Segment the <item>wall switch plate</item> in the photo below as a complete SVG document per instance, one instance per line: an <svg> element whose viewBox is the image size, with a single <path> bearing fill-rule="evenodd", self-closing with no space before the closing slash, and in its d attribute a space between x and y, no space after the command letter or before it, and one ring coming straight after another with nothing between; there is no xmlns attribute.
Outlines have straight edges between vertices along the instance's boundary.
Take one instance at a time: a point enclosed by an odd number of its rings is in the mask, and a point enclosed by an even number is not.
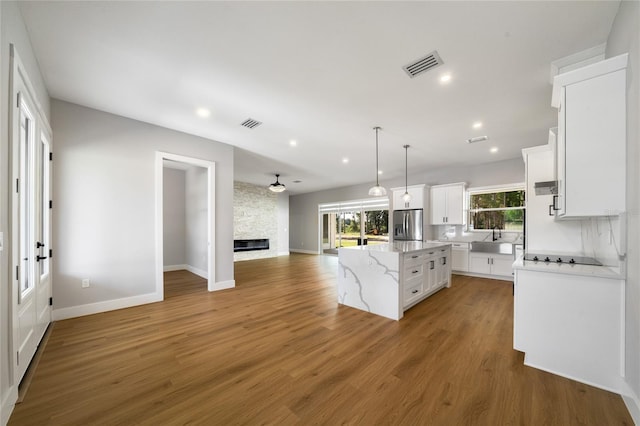
<svg viewBox="0 0 640 426"><path fill-rule="evenodd" d="M82 282L82 288L86 288L90 287L90 280L88 279L83 279Z"/></svg>

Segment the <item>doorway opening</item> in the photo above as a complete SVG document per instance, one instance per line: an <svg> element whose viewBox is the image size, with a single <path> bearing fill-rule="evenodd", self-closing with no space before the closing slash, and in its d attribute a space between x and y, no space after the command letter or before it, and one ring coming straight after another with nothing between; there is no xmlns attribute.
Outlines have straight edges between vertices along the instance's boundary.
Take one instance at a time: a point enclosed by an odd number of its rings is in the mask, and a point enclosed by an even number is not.
<svg viewBox="0 0 640 426"><path fill-rule="evenodd" d="M165 291L165 274L181 275L172 271L185 271L182 275L196 275L192 281L198 285L205 280L208 291L215 291L215 163L208 161L172 154L158 152L156 159L156 290L162 300L168 295ZM184 276L179 281L184 282Z"/></svg>

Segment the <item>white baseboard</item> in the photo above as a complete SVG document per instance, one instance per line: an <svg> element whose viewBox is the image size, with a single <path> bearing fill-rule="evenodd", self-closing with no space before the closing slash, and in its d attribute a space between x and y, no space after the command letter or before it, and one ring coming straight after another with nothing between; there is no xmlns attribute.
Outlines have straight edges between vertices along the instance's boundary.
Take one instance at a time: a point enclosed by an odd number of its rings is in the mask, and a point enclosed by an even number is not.
<svg viewBox="0 0 640 426"><path fill-rule="evenodd" d="M321 254L317 251L308 250L294 249L290 249L289 251L294 253L311 254L316 255Z"/></svg>
<svg viewBox="0 0 640 426"><path fill-rule="evenodd" d="M277 256L286 256L290 255L290 252L288 251L281 251L283 252L279 252L278 251Z"/></svg>
<svg viewBox="0 0 640 426"><path fill-rule="evenodd" d="M7 391L6 397L2 400L2 404L0 406L0 425L6 425L11 415L18 397L18 393L17 386L13 385L14 386L9 387Z"/></svg>
<svg viewBox="0 0 640 426"><path fill-rule="evenodd" d="M180 264L176 265L167 265L163 267L163 271L165 272L183 270L187 270L188 266L189 265L183 264Z"/></svg>
<svg viewBox="0 0 640 426"><path fill-rule="evenodd" d="M544 371L578 382L582 383L614 393L622 395L626 384L622 377L613 378L609 377L605 378L609 383L604 383L604 380L597 382L591 379L569 374L544 366L536 364L536 361L531 362L530 358L526 352L525 353L524 365Z"/></svg>
<svg viewBox="0 0 640 426"><path fill-rule="evenodd" d="M458 271L453 270L451 273L455 275L471 276L472 277L485 278L498 280L509 281L513 282L515 277L511 276L493 275L477 273Z"/></svg>
<svg viewBox="0 0 640 426"><path fill-rule="evenodd" d="M156 293L150 293L141 295L105 301L57 309L52 310L52 320L54 321L83 316L120 309L162 301L162 296Z"/></svg>
<svg viewBox="0 0 640 426"><path fill-rule="evenodd" d="M211 291L215 291L233 288L235 287L235 280L229 280L225 281L222 281L214 283L213 284L213 288L209 288L208 290Z"/></svg>
<svg viewBox="0 0 640 426"><path fill-rule="evenodd" d="M636 394L627 386L627 395L622 395L623 400L633 420L635 425L640 425L640 400Z"/></svg>
<svg viewBox="0 0 640 426"><path fill-rule="evenodd" d="M180 264L178 265L167 265L163 267L163 271L165 272L182 270L186 270L195 274L205 279L208 279L208 272L192 266L187 264Z"/></svg>
<svg viewBox="0 0 640 426"><path fill-rule="evenodd" d="M184 265L186 266L184 269L197 275L205 279L208 279L208 272L194 267L190 265Z"/></svg>

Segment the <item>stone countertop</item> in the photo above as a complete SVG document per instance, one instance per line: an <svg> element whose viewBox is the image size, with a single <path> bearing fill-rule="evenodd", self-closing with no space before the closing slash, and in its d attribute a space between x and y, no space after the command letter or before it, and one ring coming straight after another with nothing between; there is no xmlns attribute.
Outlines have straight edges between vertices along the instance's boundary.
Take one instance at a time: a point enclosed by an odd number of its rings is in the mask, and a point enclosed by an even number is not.
<svg viewBox="0 0 640 426"><path fill-rule="evenodd" d="M387 244L363 245L364 246L346 247L341 248L338 250L354 250L383 252L394 253L407 253L450 246L450 242L443 242L431 243L416 241L398 241Z"/></svg>
<svg viewBox="0 0 640 426"><path fill-rule="evenodd" d="M513 264L513 270L519 270L563 274L622 280L626 279L620 268L608 266L582 265L568 264L566 263L558 264L554 262L532 261L524 261L523 256L519 256Z"/></svg>

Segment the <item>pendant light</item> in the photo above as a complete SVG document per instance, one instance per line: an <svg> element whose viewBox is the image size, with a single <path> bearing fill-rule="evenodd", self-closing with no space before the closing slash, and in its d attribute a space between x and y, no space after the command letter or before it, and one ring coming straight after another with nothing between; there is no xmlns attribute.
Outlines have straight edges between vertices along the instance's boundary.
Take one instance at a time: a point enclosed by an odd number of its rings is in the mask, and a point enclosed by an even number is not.
<svg viewBox="0 0 640 426"><path fill-rule="evenodd" d="M405 203L409 203L411 200L411 196L408 192L408 149L411 145L404 145L405 151L405 192L402 198L404 202Z"/></svg>
<svg viewBox="0 0 640 426"><path fill-rule="evenodd" d="M285 191L287 187L283 184L279 182L278 177L279 179L279 174L275 174L276 178L276 182L270 184L269 189L273 192L279 193Z"/></svg>
<svg viewBox="0 0 640 426"><path fill-rule="evenodd" d="M378 174L379 176L378 153L378 133L381 128L377 126L373 128L376 132L376 185L370 188L368 194L371 196L385 196L387 193L385 188L379 185Z"/></svg>

